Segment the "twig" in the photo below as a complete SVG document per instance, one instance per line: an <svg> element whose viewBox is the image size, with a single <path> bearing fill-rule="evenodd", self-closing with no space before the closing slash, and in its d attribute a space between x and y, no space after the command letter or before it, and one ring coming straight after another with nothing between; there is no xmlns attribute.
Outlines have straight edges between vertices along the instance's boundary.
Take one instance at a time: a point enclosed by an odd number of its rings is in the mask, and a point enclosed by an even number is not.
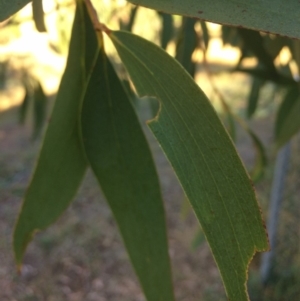
<svg viewBox="0 0 300 301"><path fill-rule="evenodd" d="M107 26L99 21L97 12L92 3L91 0L84 0L86 4L88 12L90 16L95 30L98 31L104 32L108 34L109 35L111 31L110 30Z"/></svg>

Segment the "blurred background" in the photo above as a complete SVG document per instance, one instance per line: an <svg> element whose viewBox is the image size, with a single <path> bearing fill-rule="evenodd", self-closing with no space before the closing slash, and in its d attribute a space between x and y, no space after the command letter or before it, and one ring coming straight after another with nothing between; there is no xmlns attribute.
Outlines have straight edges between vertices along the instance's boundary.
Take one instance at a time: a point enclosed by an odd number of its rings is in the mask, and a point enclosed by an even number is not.
<svg viewBox="0 0 300 301"><path fill-rule="evenodd" d="M58 221L48 229L38 234L27 249L21 274L17 273L13 258L12 245L12 233L24 194L32 173L45 129L65 65L75 5L73 0L50 0L42 2L36 1L33 9L31 3L10 19L0 23L0 263L0 300L11 301L62 301L114 301L119 300L142 301L144 298L129 261L111 213L92 174L88 174L74 202ZM263 256L257 254L251 264L248 284L251 301L291 301L300 299L300 255L299 251L300 181L300 139L299 135L300 121L299 79L300 45L298 41L244 29L228 27L179 16L172 16L129 4L125 1L101 0L94 3L102 22L111 28L127 30L142 36L161 46L181 63L207 95L221 118L254 182L262 212L268 225L273 252ZM226 300L220 276L200 227L169 164L145 124L146 120L156 115L157 103L152 99L139 100L110 41L105 38L105 48L123 82L132 97L132 102L141 121L157 164L167 214L168 230L176 300L189 301L201 300L205 301Z"/></svg>

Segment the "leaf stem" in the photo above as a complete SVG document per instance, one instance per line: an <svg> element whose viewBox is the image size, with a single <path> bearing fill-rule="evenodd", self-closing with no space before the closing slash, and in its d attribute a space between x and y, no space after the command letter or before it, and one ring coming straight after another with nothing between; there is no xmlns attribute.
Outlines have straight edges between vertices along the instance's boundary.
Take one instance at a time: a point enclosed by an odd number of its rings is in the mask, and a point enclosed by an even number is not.
<svg viewBox="0 0 300 301"><path fill-rule="evenodd" d="M111 31L107 26L99 21L97 12L92 3L91 0L84 0L86 4L88 12L91 18L93 24L96 31L99 31L104 32L109 35Z"/></svg>

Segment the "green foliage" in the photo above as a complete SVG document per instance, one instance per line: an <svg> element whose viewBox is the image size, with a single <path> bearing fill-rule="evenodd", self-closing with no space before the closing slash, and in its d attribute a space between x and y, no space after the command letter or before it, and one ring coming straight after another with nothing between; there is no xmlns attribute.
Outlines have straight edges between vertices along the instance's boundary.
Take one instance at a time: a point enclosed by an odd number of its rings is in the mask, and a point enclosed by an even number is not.
<svg viewBox="0 0 300 301"><path fill-rule="evenodd" d="M138 91L141 96L150 95L160 100L160 108L158 116L148 124L153 133L159 142L172 165L183 188L192 205L204 231L222 275L228 296L232 300L247 300L247 294L244 289L249 261L257 250L261 251L267 249L267 241L253 189L245 171L226 132L207 98L191 78L176 61L155 45L129 33L119 31L109 34Z"/></svg>
<svg viewBox="0 0 300 301"><path fill-rule="evenodd" d="M0 22L3 21L19 10L24 6L32 0L0 0Z"/></svg>
<svg viewBox="0 0 300 301"><path fill-rule="evenodd" d="M161 41L161 43L160 44L163 49L166 49L167 46L170 41L172 40L174 32L174 28L173 19L172 15L167 14L163 13L159 13L162 19Z"/></svg>
<svg viewBox="0 0 300 301"><path fill-rule="evenodd" d="M174 301L167 242L164 211L158 179L150 151L134 110L126 93L114 69L106 56L102 46L86 88L83 104L81 122L83 143L88 160L114 214L132 262L139 278L148 301Z"/></svg>
<svg viewBox="0 0 300 301"><path fill-rule="evenodd" d="M33 18L35 23L36 29L40 32L47 32L45 24L44 17L43 5L42 0L33 0L32 3Z"/></svg>
<svg viewBox="0 0 300 301"><path fill-rule="evenodd" d="M68 206L74 197L88 166L92 169L102 189L117 222L131 260L148 301L174 301L164 211L158 178L148 145L131 103L132 92L129 82L125 81L123 85L105 52L102 32L106 33L112 41L140 97L148 96L156 98L160 106L156 117L147 123L171 164L202 227L198 241L206 237L220 271L228 297L232 301L247 301L246 281L249 264L256 251L267 250L268 244L263 222L251 181L238 155L230 138L207 97L191 78L196 73L192 55L202 42L206 49L210 43L206 22L201 21L202 41L194 26L199 20L183 17L176 46L176 60L163 51L175 35L173 17L165 13L159 13L162 19L161 48L142 38L125 31L112 31L99 22L90 1L78 0L71 36L67 65L63 76L35 170L24 199L14 234L14 248L17 265L21 265L26 247L35 232L46 228L58 218ZM246 28L278 33L293 37L300 37L298 19L300 7L277 0L249 3L244 0L224 2L220 0L208 1L189 0L185 1L133 0L130 2L168 12L239 26L235 28L223 27L223 42L239 46L242 54L235 71L244 72L255 76L248 102L247 116L251 117L256 111L261 90L266 81L272 81L288 91L279 108L275 128L277 148L283 145L300 129L299 116L300 106L298 85L290 74L275 66L274 60L284 46L289 46L299 67L299 43L291 43L287 38L275 38ZM31 95L34 99L35 137L40 132L45 118L45 107L46 97L40 84L36 82L33 90L26 86L26 92L20 112L20 121L24 122ZM247 124L232 114L223 99L223 105L233 134L235 121L238 121L251 138L257 151L257 160L252 175L253 179L261 178L267 160L263 145ZM0 1L0 22L30 1ZM41 0L33 0L33 17L38 31L45 31L44 14ZM131 32L138 7L132 7L128 24L121 24L124 29ZM253 68L243 68L243 59L250 56L257 58L257 65Z"/></svg>
<svg viewBox="0 0 300 301"><path fill-rule="evenodd" d="M275 126L275 132L276 144L277 148L279 148L288 142L294 134L298 132L300 128L300 121L299 117L300 107L299 86L295 86L289 89L286 94L280 106L278 111L277 118Z"/></svg>
<svg viewBox="0 0 300 301"><path fill-rule="evenodd" d="M144 6L171 14L178 14L213 22L258 30L278 34L295 38L300 38L299 28L300 24L298 17L300 10L300 6L293 0L282 1L280 0L249 1L245 0L230 1L216 0L202 0L200 3L199 0L172 1L160 0L128 0L134 4Z"/></svg>
<svg viewBox="0 0 300 301"><path fill-rule="evenodd" d="M248 118L251 118L255 112L258 105L260 91L264 84L264 82L262 79L254 77L253 80L251 89L248 100L247 115Z"/></svg>
<svg viewBox="0 0 300 301"><path fill-rule="evenodd" d="M87 166L86 161L82 152L82 147L78 131L79 127L78 121L81 96L86 78L87 67L91 65L89 58L96 49L96 46L92 39L86 40L83 33L84 25L82 9L79 6L76 13L70 46L70 51L66 68L58 93L56 101L45 137L34 175L28 188L15 230L14 237L14 246L16 261L20 265L26 247L32 236L35 231L44 229L56 220L67 207L74 196L83 177ZM86 57L87 64L84 66L78 57ZM89 52L85 51L89 48Z"/></svg>
<svg viewBox="0 0 300 301"><path fill-rule="evenodd" d="M192 55L195 50L199 44L199 39L194 27L195 27L196 20L189 18L184 17L182 21L182 25L181 30L177 44L176 53L176 58L182 65L190 74L190 75L194 77L195 73L195 64L192 60Z"/></svg>

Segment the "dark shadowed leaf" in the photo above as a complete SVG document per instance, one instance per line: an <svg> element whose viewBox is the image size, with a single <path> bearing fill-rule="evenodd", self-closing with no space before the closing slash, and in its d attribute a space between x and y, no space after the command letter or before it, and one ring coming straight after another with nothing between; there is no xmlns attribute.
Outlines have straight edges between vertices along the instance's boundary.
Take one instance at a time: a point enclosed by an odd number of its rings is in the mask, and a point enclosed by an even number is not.
<svg viewBox="0 0 300 301"><path fill-rule="evenodd" d="M166 232L165 216L158 179L150 151L142 130L129 98L111 64L102 50L101 50L88 84L83 103L82 114L82 133L84 146L88 160L96 176L116 219L125 244L148 301L174 301Z"/></svg>
<svg viewBox="0 0 300 301"><path fill-rule="evenodd" d="M262 66L266 67L268 71L276 76L277 72L277 71L273 62L273 58L271 54L265 49L263 37L259 34L261 33L255 31L242 28L238 28L237 30L243 41L244 48L248 50L246 51L251 51L257 58Z"/></svg>
<svg viewBox="0 0 300 301"><path fill-rule="evenodd" d="M264 175L266 167L268 162L267 157L264 146L258 137L251 129L244 120L240 118L236 116L235 115L235 119L241 126L250 137L255 151L255 160L254 165L251 171L250 170L251 179L255 182L259 181Z"/></svg>
<svg viewBox="0 0 300 301"><path fill-rule="evenodd" d="M40 83L37 80L33 95L33 100L34 118L34 122L33 139L36 139L40 134L46 118L47 98Z"/></svg>
<svg viewBox="0 0 300 301"><path fill-rule="evenodd" d="M256 153L255 162L253 169L250 172L251 177L254 183L262 179L265 173L266 168L268 163L267 154L266 156L265 148L261 141L252 130L248 127L249 128L244 128L248 133L250 136Z"/></svg>
<svg viewBox="0 0 300 301"><path fill-rule="evenodd" d="M224 45L229 44L240 48L242 43L241 41L241 37L238 35L237 28L229 26L223 25L221 29L221 33L223 44Z"/></svg>
<svg viewBox="0 0 300 301"><path fill-rule="evenodd" d="M6 19L26 5L26 4L30 2L32 0L0 0L0 22Z"/></svg>
<svg viewBox="0 0 300 301"><path fill-rule="evenodd" d="M153 120L149 122L149 126L172 165L187 196L191 203L209 243L223 279L228 297L232 301L245 301L249 299L245 287L248 265L255 252L264 250L268 248L267 238L253 188L249 179L232 143L208 99L192 79L177 62L159 47L137 36L122 31L113 31L109 35L113 42L135 85L140 96L146 95L155 97L160 100L161 107L158 116Z"/></svg>
<svg viewBox="0 0 300 301"><path fill-rule="evenodd" d="M85 51L85 31L93 31L93 27L89 22L85 22L88 18L86 11L82 5L78 5L75 16L72 32L69 55L65 72L60 85L55 104L34 174L26 194L14 234L14 248L17 264L20 265L22 260L23 254L28 243L31 239L35 231L44 229L56 220L67 207L73 198L84 175L87 165L84 156L78 132L79 126L78 121L81 96L85 81L85 72L84 63L78 58L86 56L87 66L90 61L90 56L96 48L97 42L95 38L87 40L87 44L86 49L90 50L87 54Z"/></svg>
<svg viewBox="0 0 300 301"><path fill-rule="evenodd" d="M268 0L260 1L238 0L233 1L215 0L168 0L129 0L129 2L161 11L169 13L182 15L222 24L248 28L282 35L296 38L300 38L300 20L298 17L300 14L300 6L298 2L294 0Z"/></svg>
<svg viewBox="0 0 300 301"><path fill-rule="evenodd" d="M129 15L129 19L128 23L124 23L124 22L120 20L120 28L123 30L132 31L133 26L135 21L138 8L138 6L133 6L135 7L132 7Z"/></svg>
<svg viewBox="0 0 300 301"><path fill-rule="evenodd" d="M265 81L260 78L254 77L252 83L252 85L248 98L247 112L246 113L248 118L251 118L254 113L255 113L258 103L260 91L263 86L265 82Z"/></svg>
<svg viewBox="0 0 300 301"><path fill-rule="evenodd" d="M300 74L300 42L299 40L295 40L291 41L290 39L289 43L290 41L290 48L293 58L297 64L298 68L298 74Z"/></svg>
<svg viewBox="0 0 300 301"><path fill-rule="evenodd" d="M299 87L295 86L288 90L279 108L275 124L275 137L276 145L278 149L288 142L292 137L295 134L300 130L300 120L299 116L300 112L300 106Z"/></svg>
<svg viewBox="0 0 300 301"><path fill-rule="evenodd" d="M159 13L160 16L162 20L161 36L160 39L161 40L160 44L163 49L166 49L167 46L170 41L172 40L174 32L174 28L173 19L172 15L163 13Z"/></svg>
<svg viewBox="0 0 300 301"><path fill-rule="evenodd" d="M200 21L200 24L202 32L202 38L205 46L205 50L207 50L209 45L209 41L210 37L209 38L209 33L206 22L204 21Z"/></svg>
<svg viewBox="0 0 300 301"><path fill-rule="evenodd" d="M192 55L198 45L199 41L199 38L196 32L194 27L197 20L193 19L184 17L182 20L182 25L181 30L178 41L176 47L176 58L190 74L192 76L194 76L195 72L196 65L195 64L192 60Z"/></svg>
<svg viewBox="0 0 300 301"><path fill-rule="evenodd" d="M20 124L24 124L25 122L29 107L30 100L32 96L31 95L30 90L26 84L24 84L25 92L25 94L19 110L19 120Z"/></svg>
<svg viewBox="0 0 300 301"><path fill-rule="evenodd" d="M276 36L275 37L272 35L267 35L263 37L263 39L264 47L271 56L273 60L276 58L284 46L288 46L289 45L291 40L286 37Z"/></svg>
<svg viewBox="0 0 300 301"><path fill-rule="evenodd" d="M256 182L260 180L263 176L267 165L267 158L266 154L265 149L262 143L255 133L253 132L246 122L231 111L231 110L223 98L220 98L222 104L224 109L227 114L228 122L230 126L230 121L230 119L234 126L236 121L244 130L249 136L253 144L255 151L255 160L254 165L251 171L250 170L250 174L252 181ZM234 137L228 129L229 133L234 141L235 141L235 135Z"/></svg>
<svg viewBox="0 0 300 301"><path fill-rule="evenodd" d="M39 32L44 32L48 31L46 29L44 17L43 3L42 0L33 0L32 3L32 7L33 17L36 28Z"/></svg>

